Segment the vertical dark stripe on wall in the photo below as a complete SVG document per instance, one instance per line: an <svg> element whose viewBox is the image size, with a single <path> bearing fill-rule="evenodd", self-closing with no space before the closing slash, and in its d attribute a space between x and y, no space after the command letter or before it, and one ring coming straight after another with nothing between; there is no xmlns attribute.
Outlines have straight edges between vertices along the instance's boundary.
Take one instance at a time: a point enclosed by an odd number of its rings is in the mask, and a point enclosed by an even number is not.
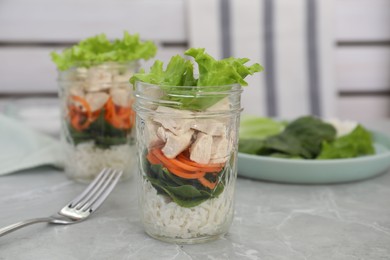
<svg viewBox="0 0 390 260"><path fill-rule="evenodd" d="M264 34L265 44L264 42L265 60L264 64L265 70L266 92L267 114L269 116L277 116L278 112L277 107L276 90L275 73L275 69L274 36L274 0L264 0L264 6L263 10L264 14Z"/></svg>
<svg viewBox="0 0 390 260"><path fill-rule="evenodd" d="M322 111L321 110L320 88L319 73L319 59L317 51L318 38L318 32L319 28L317 22L317 0L306 0L306 13L307 19L306 23L307 27L307 46L308 72L309 90L310 110L313 115L321 116Z"/></svg>
<svg viewBox="0 0 390 260"><path fill-rule="evenodd" d="M230 35L231 31L231 27L230 8L230 0L220 0L220 9L221 29L221 36L222 58L227 58L231 56L232 56L231 39Z"/></svg>

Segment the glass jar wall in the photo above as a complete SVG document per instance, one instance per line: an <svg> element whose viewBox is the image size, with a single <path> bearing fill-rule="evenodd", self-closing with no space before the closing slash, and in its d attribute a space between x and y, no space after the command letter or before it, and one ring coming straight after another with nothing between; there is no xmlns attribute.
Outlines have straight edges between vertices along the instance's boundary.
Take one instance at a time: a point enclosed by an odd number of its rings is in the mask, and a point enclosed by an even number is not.
<svg viewBox="0 0 390 260"><path fill-rule="evenodd" d="M141 217L146 232L152 237L169 242L182 243L197 243L215 239L227 232L232 222L234 205L234 190L237 173L237 144L239 119L241 110L240 103L241 86L237 85L210 87L178 87L160 86L137 82L135 95L136 99L135 108L137 116L137 143L139 170L139 201Z"/></svg>
<svg viewBox="0 0 390 260"><path fill-rule="evenodd" d="M62 126L61 136L65 152L65 172L70 178L80 181L87 182L91 180L105 167L120 169L124 171L123 178L128 178L134 170L136 159L134 132L135 117L132 107L133 99L132 88L128 82L133 73L137 71L139 67L138 62L126 63L108 62L87 67L77 67L64 71L59 71L59 81L60 89L59 94L61 102Z"/></svg>

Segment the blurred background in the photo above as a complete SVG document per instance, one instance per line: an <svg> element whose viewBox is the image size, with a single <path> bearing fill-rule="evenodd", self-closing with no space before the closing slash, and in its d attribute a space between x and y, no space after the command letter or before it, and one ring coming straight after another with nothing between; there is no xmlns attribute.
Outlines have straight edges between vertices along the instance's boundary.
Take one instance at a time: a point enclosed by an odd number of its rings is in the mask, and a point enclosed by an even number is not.
<svg viewBox="0 0 390 260"><path fill-rule="evenodd" d="M322 116L363 121L390 117L390 0L109 0L0 0L0 112L22 119L29 124L46 132L59 131L59 114L57 106L57 71L48 54L52 51L59 51L87 37L105 32L111 39L122 36L124 29L132 34L138 32L143 40L153 40L159 47L156 59L168 60L173 55L181 53L189 47L206 47L209 52L219 58L234 56L251 58L251 62L258 62L265 66L265 72L249 80L250 86L244 90L243 101L245 112L265 116L292 117L304 114L314 114ZM143 63L143 67L149 67L154 60Z"/></svg>

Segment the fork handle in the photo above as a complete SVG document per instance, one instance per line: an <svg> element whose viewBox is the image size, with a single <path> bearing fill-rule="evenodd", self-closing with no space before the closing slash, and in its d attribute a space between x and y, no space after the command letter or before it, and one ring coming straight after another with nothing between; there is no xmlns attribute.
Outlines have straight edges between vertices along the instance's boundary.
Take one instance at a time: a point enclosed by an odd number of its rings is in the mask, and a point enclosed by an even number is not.
<svg viewBox="0 0 390 260"><path fill-rule="evenodd" d="M47 222L51 222L53 219L49 217L45 218L39 218L31 219L23 221L18 222L2 228L0 228L0 237L7 234L19 229L26 226L37 223Z"/></svg>

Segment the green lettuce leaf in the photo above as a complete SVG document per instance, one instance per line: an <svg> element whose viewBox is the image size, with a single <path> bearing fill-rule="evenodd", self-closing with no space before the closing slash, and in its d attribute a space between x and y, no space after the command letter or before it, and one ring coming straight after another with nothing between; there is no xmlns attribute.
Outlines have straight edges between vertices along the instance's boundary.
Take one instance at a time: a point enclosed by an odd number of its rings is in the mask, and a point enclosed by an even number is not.
<svg viewBox="0 0 390 260"><path fill-rule="evenodd" d="M163 67L163 63L158 60L153 64L148 74L143 70L136 74L130 79L130 83L135 86L135 82L139 81L147 83L159 85L165 91L166 95L162 99L173 101L177 104L174 108L200 111L205 110L219 101L224 98L227 94L215 95L215 92L223 92L231 89L225 85L237 84L248 85L243 79L247 76L263 70L263 69L258 63L248 67L244 64L250 60L245 58L230 58L218 61L206 53L204 49L199 49L191 48L184 53L193 57L198 66L199 74L198 78L194 78L194 68L192 62L178 55L172 57L164 71ZM188 86L188 89L179 89L175 86ZM212 95L206 95L212 92Z"/></svg>
<svg viewBox="0 0 390 260"><path fill-rule="evenodd" d="M278 134L285 128L286 122L273 120L274 119L263 117L259 117L251 115L242 115L240 122L239 135L239 139L264 139L267 137Z"/></svg>
<svg viewBox="0 0 390 260"><path fill-rule="evenodd" d="M258 154L263 149L264 145L264 139L270 136L276 135L280 133L284 128L286 124L285 122L277 121L270 118L260 117L255 116L251 115L243 115L240 120L239 137L239 144L238 151L242 153L253 154Z"/></svg>
<svg viewBox="0 0 390 260"><path fill-rule="evenodd" d="M205 49L201 48L191 48L184 53L187 55L193 57L198 65L199 73L198 86L220 86L238 83L243 86L247 86L248 85L244 78L249 75L253 75L255 72L259 72L263 70L263 67L256 63L249 67L244 64L250 60L246 58L234 58L232 57L218 61L205 52Z"/></svg>
<svg viewBox="0 0 390 260"><path fill-rule="evenodd" d="M252 138L248 138L250 139L239 139L239 143L238 150L240 153L252 154L255 155L260 153L264 147L264 141L260 139Z"/></svg>
<svg viewBox="0 0 390 260"><path fill-rule="evenodd" d="M330 142L324 141L322 145L323 145L322 150L317 159L329 159L352 158L367 155L374 154L375 152L373 145L371 133L362 126L358 125L353 131L346 135L339 137L334 142Z"/></svg>
<svg viewBox="0 0 390 260"><path fill-rule="evenodd" d="M58 69L63 71L75 66L84 67L88 67L105 62L113 61L114 62L127 62L142 59L146 60L152 58L156 54L157 48L155 44L150 41L142 42L140 39L138 34L131 35L127 32L124 32L123 38L110 41L104 33L81 41L78 44L64 50L60 53L52 52L51 55L53 61L57 66Z"/></svg>

